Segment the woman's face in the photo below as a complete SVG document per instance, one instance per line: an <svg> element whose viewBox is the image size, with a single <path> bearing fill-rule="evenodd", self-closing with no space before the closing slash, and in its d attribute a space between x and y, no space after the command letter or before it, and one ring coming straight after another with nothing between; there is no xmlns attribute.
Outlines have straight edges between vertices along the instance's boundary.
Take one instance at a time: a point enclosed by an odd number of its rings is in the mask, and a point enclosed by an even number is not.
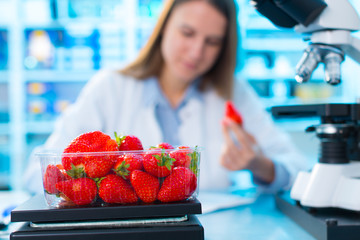
<svg viewBox="0 0 360 240"><path fill-rule="evenodd" d="M189 1L179 5L174 9L165 26L162 37L161 50L164 61L163 77L183 82L187 84L208 71L214 64L221 50L226 30L227 21L224 15L211 5L204 1Z"/></svg>

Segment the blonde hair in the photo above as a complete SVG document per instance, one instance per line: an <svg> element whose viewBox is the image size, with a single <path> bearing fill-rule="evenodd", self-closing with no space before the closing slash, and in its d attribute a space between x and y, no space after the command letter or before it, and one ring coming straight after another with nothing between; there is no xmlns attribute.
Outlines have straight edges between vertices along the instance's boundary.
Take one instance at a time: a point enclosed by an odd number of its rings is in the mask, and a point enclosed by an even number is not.
<svg viewBox="0 0 360 240"><path fill-rule="evenodd" d="M228 21L226 33L222 49L217 60L209 71L202 76L199 86L200 91L204 91L207 87L214 87L219 95L226 99L230 99L232 95L234 80L234 73L236 65L237 46L238 45L236 12L234 0L202 0L211 4L222 13L224 14ZM195 0L167 0L152 33L144 47L140 51L136 59L120 71L120 73L134 77L140 80L159 75L164 63L160 48L161 42L161 33L171 13L176 6L182 3Z"/></svg>

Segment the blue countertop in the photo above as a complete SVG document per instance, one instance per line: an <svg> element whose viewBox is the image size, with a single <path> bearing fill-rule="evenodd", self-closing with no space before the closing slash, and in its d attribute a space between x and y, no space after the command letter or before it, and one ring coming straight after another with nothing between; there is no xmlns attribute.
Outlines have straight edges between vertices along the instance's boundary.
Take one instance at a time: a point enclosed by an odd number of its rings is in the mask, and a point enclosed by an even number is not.
<svg viewBox="0 0 360 240"><path fill-rule="evenodd" d="M316 239L308 233L275 207L275 200L273 195L260 195L255 201L254 203L236 207L229 209L221 210L201 215L197 215L205 230L205 239L210 240L219 240L223 239L230 240L235 239L258 240L262 239L273 240L291 240L295 239L308 240Z"/></svg>

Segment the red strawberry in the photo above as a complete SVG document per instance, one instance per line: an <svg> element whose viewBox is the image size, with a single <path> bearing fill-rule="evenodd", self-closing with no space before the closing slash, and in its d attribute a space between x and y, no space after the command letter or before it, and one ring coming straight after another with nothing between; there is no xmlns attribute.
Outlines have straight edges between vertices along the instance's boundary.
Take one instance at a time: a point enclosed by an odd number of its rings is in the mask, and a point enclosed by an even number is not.
<svg viewBox="0 0 360 240"><path fill-rule="evenodd" d="M225 106L225 116L228 117L238 124L241 125L243 124L243 120L241 115L237 110L234 105L231 101L226 101Z"/></svg>
<svg viewBox="0 0 360 240"><path fill-rule="evenodd" d="M158 199L162 202L169 202L180 201L184 200L188 198L193 194L196 189L197 185L197 179L194 173L190 169L183 167L175 167L172 172L164 181L160 190L158 194Z"/></svg>
<svg viewBox="0 0 360 240"><path fill-rule="evenodd" d="M56 166L64 176L65 176L66 180L70 180L71 178L66 172L66 171L63 166L62 164L57 164Z"/></svg>
<svg viewBox="0 0 360 240"><path fill-rule="evenodd" d="M107 203L119 203L123 204L130 203L134 203L138 201L138 198L132 186L125 180L121 177L118 176L114 174L109 174L103 179L101 181L99 185L99 195L102 200Z"/></svg>
<svg viewBox="0 0 360 240"><path fill-rule="evenodd" d="M143 166L146 171L154 176L159 177L164 177L169 175L173 167L173 162L176 160L172 158L163 150L154 150L154 149L149 151L144 154Z"/></svg>
<svg viewBox="0 0 360 240"><path fill-rule="evenodd" d="M151 203L155 201L157 197L157 195L159 191L160 184L159 179L145 172L138 170L136 170L132 172L130 179L132 185L137 195L143 202L147 203Z"/></svg>
<svg viewBox="0 0 360 240"><path fill-rule="evenodd" d="M93 180L89 178L78 178L60 182L56 184L56 188L62 193L69 199L78 205L86 205L91 203L94 201L97 194L97 186L94 180Z"/></svg>
<svg viewBox="0 0 360 240"><path fill-rule="evenodd" d="M171 144L164 142L159 144L155 147L157 148L164 149L174 149L174 148Z"/></svg>
<svg viewBox="0 0 360 240"><path fill-rule="evenodd" d="M191 151L190 147L184 146L179 146L178 149L171 152L169 154L170 157L175 159L174 166L174 167L181 166L186 167L190 167L191 161L192 160L191 157L192 149Z"/></svg>
<svg viewBox="0 0 360 240"><path fill-rule="evenodd" d="M60 169L59 169L54 165L49 164L46 169L43 180L44 187L45 191L49 194L56 194L60 192L56 189L56 184L59 182L67 180L66 179L66 177L61 173Z"/></svg>
<svg viewBox="0 0 360 240"><path fill-rule="evenodd" d="M100 156L96 157L94 156L87 160L85 164L85 171L88 177L93 178L100 178L108 174L110 170L111 170L113 166L113 162L110 158L109 156Z"/></svg>
<svg viewBox="0 0 360 240"><path fill-rule="evenodd" d="M104 176L110 171L117 156L111 154L107 155L98 153L100 152L111 152L118 151L117 144L115 140L111 139L111 137L99 131L96 131L83 134L74 139L65 149L62 158L62 163L68 175L75 178L82 177L84 172L86 173L88 177L95 178L99 178ZM87 153L85 152L97 153L99 154L79 154L80 153ZM70 154L75 153L77 154Z"/></svg>
<svg viewBox="0 0 360 240"><path fill-rule="evenodd" d="M141 142L140 139L135 136L131 135L123 136L118 136L116 132L115 133L115 138L118 145L118 150L121 151L130 151L143 150L143 147Z"/></svg>
<svg viewBox="0 0 360 240"><path fill-rule="evenodd" d="M128 153L130 154L126 154L119 156L117 162L114 164L113 169L116 173L117 175L121 176L125 179L129 179L130 177L131 172L135 170L142 170L143 166L143 156L142 154Z"/></svg>

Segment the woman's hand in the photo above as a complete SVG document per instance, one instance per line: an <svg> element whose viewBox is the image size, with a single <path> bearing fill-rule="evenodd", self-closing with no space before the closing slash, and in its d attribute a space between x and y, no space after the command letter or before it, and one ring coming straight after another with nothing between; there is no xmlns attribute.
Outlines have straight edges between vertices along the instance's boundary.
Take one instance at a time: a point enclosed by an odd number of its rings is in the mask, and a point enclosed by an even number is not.
<svg viewBox="0 0 360 240"><path fill-rule="evenodd" d="M252 171L253 175L257 178L267 183L271 183L274 179L275 176L274 165L272 161L266 157L264 155L258 145L254 137L245 131L241 126L237 124L229 118L226 117L222 122L222 129L225 139L225 143L222 149L220 163L226 168L233 171L245 169Z"/></svg>

